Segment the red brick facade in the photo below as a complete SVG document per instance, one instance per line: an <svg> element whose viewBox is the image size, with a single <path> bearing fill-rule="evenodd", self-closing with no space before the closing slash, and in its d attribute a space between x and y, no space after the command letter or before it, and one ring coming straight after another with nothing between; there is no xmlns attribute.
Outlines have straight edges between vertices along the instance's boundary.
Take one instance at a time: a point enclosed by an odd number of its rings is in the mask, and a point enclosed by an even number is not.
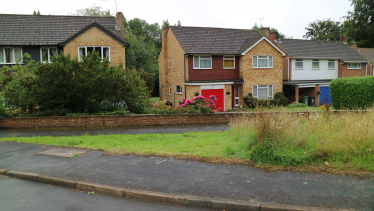
<svg viewBox="0 0 374 211"><path fill-rule="evenodd" d="M369 75L371 73L367 74L366 71L366 63L361 63L361 69L348 69L348 64L343 62L344 61L340 60L338 62L338 77L341 78L346 77L363 76Z"/></svg>
<svg viewBox="0 0 374 211"><path fill-rule="evenodd" d="M191 81L212 80L235 80L239 79L239 56L235 56L235 69L224 69L223 66L223 56L212 56L212 69L194 69L193 66L193 56L189 54L188 59L188 79Z"/></svg>

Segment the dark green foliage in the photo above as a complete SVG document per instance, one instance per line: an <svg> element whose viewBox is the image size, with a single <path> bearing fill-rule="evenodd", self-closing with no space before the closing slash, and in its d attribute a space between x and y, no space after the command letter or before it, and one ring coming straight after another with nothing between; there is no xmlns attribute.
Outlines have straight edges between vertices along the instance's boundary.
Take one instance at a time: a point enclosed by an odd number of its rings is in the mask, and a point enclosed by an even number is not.
<svg viewBox="0 0 374 211"><path fill-rule="evenodd" d="M11 108L21 108L21 112L25 116L67 115L69 113L86 113L93 114L97 113L114 114L127 114L129 111L135 113L143 113L149 96L149 92L143 81L139 77L134 69L123 70L122 65L112 66L106 58L103 62L97 52L95 52L83 58L81 62L78 62L77 58L70 58L70 55L61 55L52 58L53 63L37 65L31 60L26 66L16 65L11 68L3 68L1 72L1 76L3 80L3 86L2 91L5 102Z"/></svg>
<svg viewBox="0 0 374 211"><path fill-rule="evenodd" d="M291 108L298 107L307 107L307 105L303 103L291 103L293 104L289 104L287 107Z"/></svg>
<svg viewBox="0 0 374 211"><path fill-rule="evenodd" d="M332 104L333 108L338 109L363 109L373 107L374 101L374 77L370 76L362 77L340 78L334 79L330 84L330 93L332 100Z"/></svg>
<svg viewBox="0 0 374 211"><path fill-rule="evenodd" d="M349 11L344 23L344 27L346 31L346 34L350 40L354 40L357 41L359 47L366 48L374 48L374 23L373 19L374 15L374 1L370 0L352 0L353 11Z"/></svg>
<svg viewBox="0 0 374 211"><path fill-rule="evenodd" d="M270 32L275 32L276 34L276 38L280 38L282 39L287 37L283 34L279 32L278 31L276 28L270 28ZM263 26L261 24L260 28L256 23L252 28L252 29L258 31L261 35L262 31Z"/></svg>
<svg viewBox="0 0 374 211"><path fill-rule="evenodd" d="M244 104L249 108L264 107L269 108L267 107L280 106L287 106L288 104L288 100L285 96L283 92L277 92L272 100L259 100L253 97L251 93L247 93L249 94L243 98Z"/></svg>
<svg viewBox="0 0 374 211"><path fill-rule="evenodd" d="M340 22L331 21L330 19L325 19L327 20L315 20L317 21L311 23L305 28L307 31L305 35L302 37L307 38L311 38L311 40L328 40L326 39L339 41L342 34L342 26Z"/></svg>

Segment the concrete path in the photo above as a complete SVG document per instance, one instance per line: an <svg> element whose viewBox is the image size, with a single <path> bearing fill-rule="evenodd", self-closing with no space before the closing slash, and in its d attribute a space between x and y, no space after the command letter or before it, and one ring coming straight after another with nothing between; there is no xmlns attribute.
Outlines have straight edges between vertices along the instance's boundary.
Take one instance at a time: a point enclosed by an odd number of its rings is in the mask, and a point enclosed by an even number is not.
<svg viewBox="0 0 374 211"><path fill-rule="evenodd" d="M303 173L286 171L270 172L242 165L224 165L174 159L170 157L163 158L159 157L123 156L104 155L101 151L89 151L79 156L71 158L43 155L37 154L56 147L43 145L6 142L0 142L0 168L12 170L34 172L61 178L86 181L120 187L160 192L171 194L190 195L204 197L232 199L239 200L310 206L332 207L345 209L366 210L364 211L374 210L374 176L362 178L352 176L324 175L312 173Z"/></svg>
<svg viewBox="0 0 374 211"><path fill-rule="evenodd" d="M229 125L197 125L193 126L179 126L157 127L153 127L131 128L106 128L72 129L24 129L0 130L0 138L5 137L23 137L46 136L78 136L86 134L91 135L97 135L104 134L102 135L113 134L150 134L154 133L158 134L169 133L183 133L187 132L208 131L225 131L229 129Z"/></svg>

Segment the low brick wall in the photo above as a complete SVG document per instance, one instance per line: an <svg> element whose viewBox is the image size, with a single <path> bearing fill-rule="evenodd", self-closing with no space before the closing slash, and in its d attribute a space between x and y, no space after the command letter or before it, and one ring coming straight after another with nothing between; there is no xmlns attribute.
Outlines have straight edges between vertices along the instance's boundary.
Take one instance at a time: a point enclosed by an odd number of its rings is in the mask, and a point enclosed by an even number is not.
<svg viewBox="0 0 374 211"><path fill-rule="evenodd" d="M217 114L203 114L191 116L187 114L181 115L161 115L147 114L127 116L94 116L66 117L65 116L59 117L29 117L25 118L19 117L5 118L0 121L0 128L18 129L27 128L81 128L112 127L116 128L127 127L159 126L184 125L198 125L221 124L228 124L231 118L240 115L244 115L255 116L259 114L256 112L222 112ZM288 113L292 113L307 116L313 113L321 113L318 111L311 111L307 112L285 112ZM347 113L351 112L358 113L366 111L331 111L335 114ZM284 113L275 111L270 113Z"/></svg>
<svg viewBox="0 0 374 211"><path fill-rule="evenodd" d="M229 121L229 117L233 115L231 114L218 113L220 114L206 114L191 116L187 114L185 115L143 115L121 116L95 116L65 117L66 116L58 117L30 117L24 118L20 117L6 118L0 120L0 128L18 129L25 128L83 128L106 127L131 127L154 126L186 125L207 124L227 124Z"/></svg>

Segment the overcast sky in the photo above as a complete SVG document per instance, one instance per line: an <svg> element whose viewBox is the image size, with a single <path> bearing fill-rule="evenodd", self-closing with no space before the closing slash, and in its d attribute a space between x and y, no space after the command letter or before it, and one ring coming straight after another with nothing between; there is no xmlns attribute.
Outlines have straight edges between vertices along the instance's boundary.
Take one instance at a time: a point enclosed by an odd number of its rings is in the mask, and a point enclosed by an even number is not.
<svg viewBox="0 0 374 211"><path fill-rule="evenodd" d="M213 27L251 29L256 22L260 26L260 18L262 25L278 29L278 31L290 37L302 39L306 32L305 28L311 22L328 18L339 22L341 17L346 15L348 10L352 10L350 1L346 0L119 0L118 0L117 1L117 10L123 13L126 19L140 18L145 20L149 23L153 23L157 22L161 24L163 20L168 19L171 26L181 20L182 26L190 26ZM100 6L105 10L110 9L111 13L115 15L116 9L116 0L9 0L0 0L2 3L0 9L0 14L32 14L34 10L40 10L42 15L65 15L76 10L93 6Z"/></svg>

